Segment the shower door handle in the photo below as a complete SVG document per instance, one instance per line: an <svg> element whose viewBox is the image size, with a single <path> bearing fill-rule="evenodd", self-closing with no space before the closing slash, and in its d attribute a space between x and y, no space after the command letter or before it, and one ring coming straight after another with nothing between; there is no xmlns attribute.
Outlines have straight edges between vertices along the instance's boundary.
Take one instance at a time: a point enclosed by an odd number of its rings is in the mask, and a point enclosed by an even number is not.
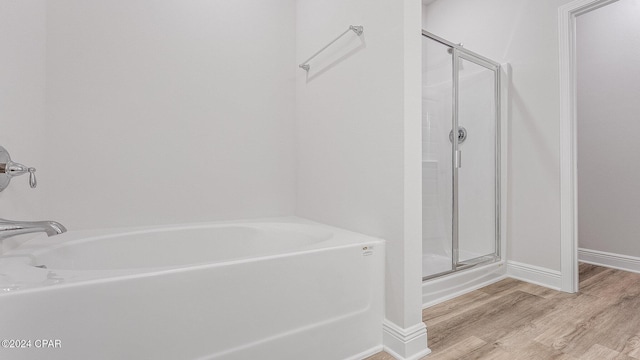
<svg viewBox="0 0 640 360"><path fill-rule="evenodd" d="M454 158L455 160L455 168L461 168L461 151L456 149Z"/></svg>

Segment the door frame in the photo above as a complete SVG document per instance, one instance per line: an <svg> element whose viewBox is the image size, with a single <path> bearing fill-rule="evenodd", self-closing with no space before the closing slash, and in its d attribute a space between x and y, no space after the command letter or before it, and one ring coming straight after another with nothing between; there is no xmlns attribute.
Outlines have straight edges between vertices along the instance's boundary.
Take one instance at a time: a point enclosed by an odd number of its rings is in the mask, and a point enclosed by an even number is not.
<svg viewBox="0 0 640 360"><path fill-rule="evenodd" d="M578 234L577 183L577 79L576 52L576 17L617 1L619 0L575 0L558 8L559 44L560 125L560 194L561 258L561 290L566 292L573 293L578 291L579 284L578 273Z"/></svg>

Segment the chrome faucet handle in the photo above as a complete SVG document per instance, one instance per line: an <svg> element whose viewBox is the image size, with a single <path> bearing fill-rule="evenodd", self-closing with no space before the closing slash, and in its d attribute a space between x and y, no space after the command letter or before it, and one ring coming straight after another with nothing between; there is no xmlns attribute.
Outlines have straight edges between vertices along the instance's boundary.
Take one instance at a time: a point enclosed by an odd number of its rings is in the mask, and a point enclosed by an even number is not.
<svg viewBox="0 0 640 360"><path fill-rule="evenodd" d="M37 186L37 182L35 174L36 170L35 168L31 167L30 167L27 169L29 173L29 184L31 188L36 188Z"/></svg>
<svg viewBox="0 0 640 360"><path fill-rule="evenodd" d="M37 185L37 181L35 175L36 168L31 167L27 167L24 165L11 161L4 164L0 164L0 174L4 167L4 173L11 177L19 176L24 174L29 173L29 183L31 188L35 188Z"/></svg>
<svg viewBox="0 0 640 360"><path fill-rule="evenodd" d="M9 154L4 148L0 146L0 191L4 190L8 185L12 177L18 176L29 173L29 184L31 188L35 188L37 185L37 181L35 175L36 169L32 167L28 167L19 163L13 162L10 158Z"/></svg>

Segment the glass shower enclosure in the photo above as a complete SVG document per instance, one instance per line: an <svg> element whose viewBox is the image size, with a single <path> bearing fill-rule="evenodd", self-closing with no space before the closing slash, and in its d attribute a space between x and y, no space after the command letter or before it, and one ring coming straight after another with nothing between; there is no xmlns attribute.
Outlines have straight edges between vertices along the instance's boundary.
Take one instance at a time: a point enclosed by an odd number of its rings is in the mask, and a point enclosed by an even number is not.
<svg viewBox="0 0 640 360"><path fill-rule="evenodd" d="M423 280L427 280L481 264L491 263L500 260L500 118L500 64L423 30L423 116L422 120L423 254Z"/></svg>

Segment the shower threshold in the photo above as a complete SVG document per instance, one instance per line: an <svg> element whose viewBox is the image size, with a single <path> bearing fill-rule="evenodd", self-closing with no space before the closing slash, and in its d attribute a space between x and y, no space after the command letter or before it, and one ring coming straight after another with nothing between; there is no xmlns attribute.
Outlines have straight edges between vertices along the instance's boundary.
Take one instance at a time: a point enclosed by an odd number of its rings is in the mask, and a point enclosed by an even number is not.
<svg viewBox="0 0 640 360"><path fill-rule="evenodd" d="M493 254L470 259L459 262L455 267L455 269L445 271L430 275L424 276L421 280L426 281L444 276L455 273L475 267L475 266L488 264L500 261L499 257Z"/></svg>

